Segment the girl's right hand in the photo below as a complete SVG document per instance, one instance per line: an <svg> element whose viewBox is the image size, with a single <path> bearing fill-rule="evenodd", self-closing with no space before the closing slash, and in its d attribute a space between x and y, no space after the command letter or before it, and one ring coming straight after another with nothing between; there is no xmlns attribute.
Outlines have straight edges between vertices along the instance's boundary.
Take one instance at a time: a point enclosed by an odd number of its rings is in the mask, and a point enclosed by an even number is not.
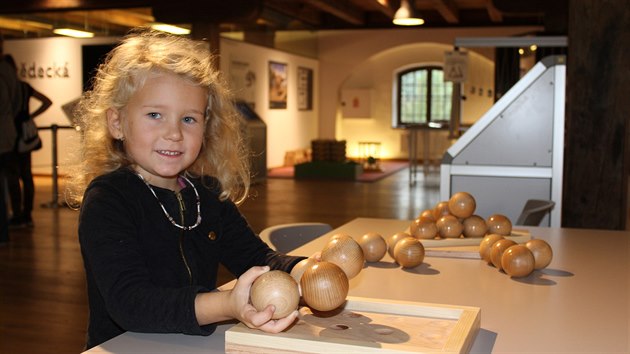
<svg viewBox="0 0 630 354"><path fill-rule="evenodd" d="M242 322L250 328L256 328L268 333L278 333L284 330L294 322L298 315L297 310L285 317L280 319L274 320L272 318L275 309L273 305L269 305L262 311L258 311L253 307L249 301L250 291L252 285L256 278L269 271L269 266L257 266L251 268L239 277L234 287L231 291L229 305L234 318Z"/></svg>

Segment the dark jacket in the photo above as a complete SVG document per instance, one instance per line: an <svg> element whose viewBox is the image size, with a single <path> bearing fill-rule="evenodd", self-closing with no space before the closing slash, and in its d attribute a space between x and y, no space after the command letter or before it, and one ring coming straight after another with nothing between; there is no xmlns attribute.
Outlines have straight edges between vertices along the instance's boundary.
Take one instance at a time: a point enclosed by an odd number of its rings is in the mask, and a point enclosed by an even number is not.
<svg viewBox="0 0 630 354"><path fill-rule="evenodd" d="M205 188L198 179L191 179L200 195L202 223L193 230L184 231L176 227L168 220L155 197L144 183L129 168L123 168L95 179L86 190L79 221L79 236L87 280L90 313L87 348L93 347L126 331L210 335L217 325L199 326L195 317L194 300L197 294L215 289L219 262L237 277L253 266L267 264L273 269L289 271L302 257L291 257L279 254L271 249L255 235L232 201L219 201L216 180L206 178L205 183L213 188ZM179 206L175 191L153 187L159 199L171 216L181 225ZM185 225L194 225L197 214L195 192L189 185L180 191L185 204Z"/></svg>

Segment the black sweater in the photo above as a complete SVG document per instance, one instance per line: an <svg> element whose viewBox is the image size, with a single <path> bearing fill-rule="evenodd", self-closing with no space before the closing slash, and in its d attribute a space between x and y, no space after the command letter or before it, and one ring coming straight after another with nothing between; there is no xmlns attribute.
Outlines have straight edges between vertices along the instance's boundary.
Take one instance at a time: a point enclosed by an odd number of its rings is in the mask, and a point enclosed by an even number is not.
<svg viewBox="0 0 630 354"><path fill-rule="evenodd" d="M215 289L219 262L237 277L254 265L268 265L273 269L289 271L302 257L291 257L279 254L271 249L255 235L232 201L219 201L216 179L205 179L203 187L199 179L191 179L200 195L202 223L188 232L176 227L168 220L155 197L144 183L129 168L123 168L95 179L86 190L79 221L79 237L87 280L90 314L87 348L98 345L126 331L210 335L217 325L199 326L195 317L194 300L197 294ZM181 225L179 203L175 192L153 186L158 198L175 221ZM193 189L188 185L180 192L185 204L185 226L194 225L197 216L196 197Z"/></svg>

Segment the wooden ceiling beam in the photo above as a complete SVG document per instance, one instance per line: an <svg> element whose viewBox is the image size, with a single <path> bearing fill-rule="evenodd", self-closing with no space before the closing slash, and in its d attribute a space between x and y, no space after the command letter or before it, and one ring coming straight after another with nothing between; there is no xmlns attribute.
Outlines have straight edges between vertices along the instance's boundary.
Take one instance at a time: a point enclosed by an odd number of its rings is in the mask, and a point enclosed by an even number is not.
<svg viewBox="0 0 630 354"><path fill-rule="evenodd" d="M460 22L459 11L458 7L453 0L432 0L433 6L446 21L451 24L456 24Z"/></svg>
<svg viewBox="0 0 630 354"><path fill-rule="evenodd" d="M488 15L490 19L493 23L499 23L503 21L503 16L502 12L497 9L494 5L492 0L487 0L486 5L486 9L488 13Z"/></svg>
<svg viewBox="0 0 630 354"><path fill-rule="evenodd" d="M54 11L81 10L107 9L118 8L127 8L151 6L153 0L22 0L18 1L0 1L0 13L8 14L41 12Z"/></svg>
<svg viewBox="0 0 630 354"><path fill-rule="evenodd" d="M358 26L362 26L365 25L365 18L362 10L346 0L303 0L310 5L328 13L351 24Z"/></svg>

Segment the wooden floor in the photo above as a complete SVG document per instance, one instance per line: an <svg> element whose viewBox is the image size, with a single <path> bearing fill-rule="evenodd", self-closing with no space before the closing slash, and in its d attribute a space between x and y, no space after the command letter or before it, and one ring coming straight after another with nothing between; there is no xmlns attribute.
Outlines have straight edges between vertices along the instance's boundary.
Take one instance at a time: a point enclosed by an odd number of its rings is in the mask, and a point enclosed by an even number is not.
<svg viewBox="0 0 630 354"><path fill-rule="evenodd" d="M87 296L82 262L76 233L78 212L63 208L36 207L34 212L35 228L29 229L11 230L9 243L0 247L0 354L59 353L79 353L83 350L87 320ZM290 179L270 179L253 187L251 197L240 208L256 232L273 225L285 223L315 221L324 222L336 227L357 217L371 217L412 219L422 210L436 204L439 197L439 176L430 174L426 177L419 173L417 183L411 187L409 183L409 170L405 169L382 180L372 183L337 181L298 181ZM52 200L51 183L49 178L36 178L36 205L47 204ZM223 282L231 279L229 275L223 274Z"/></svg>

